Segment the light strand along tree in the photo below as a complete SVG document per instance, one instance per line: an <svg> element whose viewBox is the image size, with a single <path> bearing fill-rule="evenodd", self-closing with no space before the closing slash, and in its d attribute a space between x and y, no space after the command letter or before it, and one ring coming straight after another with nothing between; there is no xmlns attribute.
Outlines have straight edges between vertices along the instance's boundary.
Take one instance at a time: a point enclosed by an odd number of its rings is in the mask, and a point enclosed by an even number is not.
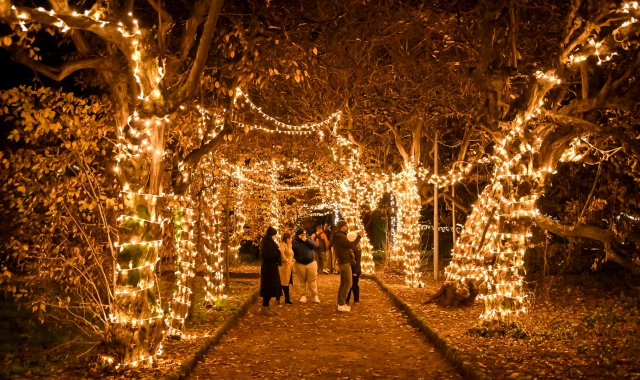
<svg viewBox="0 0 640 380"><path fill-rule="evenodd" d="M487 56L481 59L479 79L487 84L488 109L481 121L485 130L495 143L491 159L494 166L492 181L483 191L466 223L447 271L447 280L441 290L431 298L445 305L470 304L479 296L485 300L479 327L480 333L492 333L515 322L517 314L525 311L523 281L524 257L533 224L565 237L583 236L601 242L608 258L636 272L639 267L614 252L614 244L635 239L632 231L620 231L613 236L610 231L617 229L614 222L608 227L609 231L591 226L568 227L560 225L537 210L536 205L541 196L547 191L555 172L563 162L580 162L592 154L602 165L612 158L612 152L624 151L630 157L637 157L636 132L627 123L633 124L637 113L631 100L637 93L638 58L632 50L622 51L621 46L637 45L637 28L632 18L638 17L637 9L627 4L621 7L612 3L600 3L596 6L588 6L579 0L566 6L566 21L563 33L552 40L559 42L560 50L555 56L548 51L549 59L541 63L551 69L545 73L531 65L525 68L531 81L519 86L503 86L510 78L496 63L487 64L491 54L496 54L511 37L491 42L485 39ZM500 2L487 7L484 20L479 25L481 38L500 30L509 31L504 36L513 36L518 26L506 17L515 10ZM519 53L512 49L507 64L516 70ZM590 69L597 73L598 81L590 80ZM510 91L520 93L510 101ZM588 142L579 150L579 140ZM493 76L502 80L488 80Z"/></svg>
<svg viewBox="0 0 640 380"><path fill-rule="evenodd" d="M154 280L153 265L158 260L158 250L162 240L162 226L158 211L163 188L165 139L170 119L180 106L195 95L208 58L223 0L195 0L191 15L182 15L184 11L176 10L177 15L186 16L182 31L173 28L176 23L171 15L158 2L150 1L143 4L158 13L158 31L152 28L153 21L144 20L140 23L133 17L134 0L117 5L98 2L84 13L72 9L66 0L52 0L50 9L26 7L7 1L0 2L0 21L12 28L12 34L3 40L3 46L14 60L51 79L60 81L82 70L92 70L97 73L96 82L109 89L113 104L119 148L119 178L122 188L123 216L119 232L118 252L113 268L116 305L110 312L110 323L103 337L104 349L110 353L104 357L106 363L133 365L151 362L163 338L164 321ZM45 62L33 40L42 29L60 33L62 39L71 43L75 50L70 52L70 59L58 65ZM219 135L220 141L226 132Z"/></svg>

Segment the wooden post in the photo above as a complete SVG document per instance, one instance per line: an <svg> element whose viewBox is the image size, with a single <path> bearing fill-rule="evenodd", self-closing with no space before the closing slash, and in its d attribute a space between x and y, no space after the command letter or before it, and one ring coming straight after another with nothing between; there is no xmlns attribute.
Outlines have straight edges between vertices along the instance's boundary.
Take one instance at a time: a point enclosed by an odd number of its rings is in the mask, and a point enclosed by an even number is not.
<svg viewBox="0 0 640 380"><path fill-rule="evenodd" d="M206 260L204 257L204 250L202 246L202 241L201 237L202 233L202 193L201 190L197 196L197 204L196 234L195 245L197 257L198 258ZM192 320L195 311L196 297L196 288L197 284L196 280L198 275L189 278L188 285L191 290L190 297L190 305L188 311L188 320ZM194 264L193 271L196 272L197 264L197 259L194 258L193 262ZM191 237L193 238L193 234Z"/></svg>
<svg viewBox="0 0 640 380"><path fill-rule="evenodd" d="M455 203L455 188L454 184L452 184L451 189L452 199L453 197L452 204L452 213L453 243L453 248L454 250L456 246L457 232L456 228L457 228L456 224Z"/></svg>
<svg viewBox="0 0 640 380"><path fill-rule="evenodd" d="M225 285L225 289L229 289L230 258L230 254L229 250L230 242L229 230L230 226L230 209L229 211L230 204L231 176L229 173L227 184L226 198L225 211L226 215L225 224L225 242L226 240L225 249L225 260L224 258L225 266L224 275Z"/></svg>
<svg viewBox="0 0 640 380"><path fill-rule="evenodd" d="M439 229L438 222L439 224L438 207L438 140L437 131L435 132L434 153L434 174L435 178L434 191L434 220L433 225L434 243L433 254L434 276L434 280L438 280L438 276L439 246L438 235Z"/></svg>

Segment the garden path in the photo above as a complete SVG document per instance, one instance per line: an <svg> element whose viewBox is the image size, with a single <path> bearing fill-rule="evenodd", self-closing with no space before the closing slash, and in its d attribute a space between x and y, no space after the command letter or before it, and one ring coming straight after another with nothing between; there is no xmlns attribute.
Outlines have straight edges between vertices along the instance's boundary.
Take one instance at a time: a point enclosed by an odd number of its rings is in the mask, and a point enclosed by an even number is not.
<svg viewBox="0 0 640 380"><path fill-rule="evenodd" d="M318 284L321 304L300 303L298 290L292 290L293 305L272 306L280 315L271 317L260 315L261 301L254 304L246 315L222 340L219 344L210 350L192 372L190 379L230 378L237 379L253 378L340 379L398 378L403 379L460 379L454 368L439 355L418 330L411 327L403 314L396 309L392 303L376 284L368 280L361 280L361 302L354 306L349 314L336 311L336 297L339 280L338 275L319 275Z"/></svg>

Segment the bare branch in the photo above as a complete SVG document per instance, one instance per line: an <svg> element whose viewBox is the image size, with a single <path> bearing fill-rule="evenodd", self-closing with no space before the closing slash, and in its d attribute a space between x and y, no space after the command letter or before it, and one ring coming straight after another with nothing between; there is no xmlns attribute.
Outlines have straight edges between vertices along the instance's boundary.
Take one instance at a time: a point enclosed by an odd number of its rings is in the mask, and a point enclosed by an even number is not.
<svg viewBox="0 0 640 380"><path fill-rule="evenodd" d="M196 91L207 60L211 44L222 5L223 0L210 0L210 4L209 11L202 35L201 35L199 44L195 59L187 80L180 88L174 101L173 107L176 107L185 100L193 96Z"/></svg>
<svg viewBox="0 0 640 380"><path fill-rule="evenodd" d="M640 243L640 236L629 232L627 235L617 234L612 231L602 229L597 227L584 225L563 225L545 216L539 215L533 219L536 225L559 236L567 238L585 238L599 241L603 243L610 244L627 242Z"/></svg>
<svg viewBox="0 0 640 380"><path fill-rule="evenodd" d="M388 122L385 122L385 124L392 132L394 136L395 142L399 152L403 158L405 162L409 162L410 158L404 147L403 147L399 137L398 130Z"/></svg>
<svg viewBox="0 0 640 380"><path fill-rule="evenodd" d="M158 48L159 52L163 57L166 50L167 44L167 39L169 31L173 24L173 19L171 15L161 7L160 1L150 0L146 0L154 9L158 14L158 32L157 36L158 42Z"/></svg>
<svg viewBox="0 0 640 380"><path fill-rule="evenodd" d="M170 80L177 75L179 69L188 56L196 40L196 34L199 26L203 21L206 15L207 9L207 0L197 0L194 5L191 17L186 21L185 28L182 34L177 51L176 57L168 62L167 69L167 79Z"/></svg>
<svg viewBox="0 0 640 380"><path fill-rule="evenodd" d="M162 8L160 4L154 0L146 0L167 23L172 23L173 21L171 14L170 14Z"/></svg>
<svg viewBox="0 0 640 380"><path fill-rule="evenodd" d="M44 25L57 25L61 19L65 23L68 28L88 31L93 33L105 41L113 43L123 54L126 57L131 57L132 53L132 48L129 39L123 36L119 30L121 27L115 22L108 22L98 21L88 17L77 17L67 13L57 13L53 16L46 12L31 8L25 7L17 7L17 12L10 12L7 14L0 13L0 21L4 22L10 25L15 25L25 21L38 23ZM17 14L25 15L21 19L17 18Z"/></svg>
<svg viewBox="0 0 640 380"><path fill-rule="evenodd" d="M105 70L114 71L118 69L117 62L113 57L97 57L80 60L75 60L67 62L57 67L50 66L42 63L31 58L23 51L18 49L10 49L12 59L16 62L24 65L56 81L60 81L77 71L87 69Z"/></svg>
<svg viewBox="0 0 640 380"><path fill-rule="evenodd" d="M468 214L470 214L472 210L468 207L460 203L460 201L456 199L449 194L444 192L439 192L438 197L439 198L443 198L448 200L454 203L456 207ZM421 202L422 207L423 206L427 206L432 204L434 200L432 195Z"/></svg>
<svg viewBox="0 0 640 380"><path fill-rule="evenodd" d="M225 138L224 137L233 133L234 129L231 122L229 120L225 120L225 126L219 134L214 138L210 141L199 148L190 152L183 161L184 166L188 168L196 165L200 160L203 157L207 154L213 151L224 142Z"/></svg>
<svg viewBox="0 0 640 380"><path fill-rule="evenodd" d="M605 250L605 260L612 261L629 270L636 275L640 275L640 266L636 265L632 261L622 257L614 252L611 248L611 244L608 243L604 244Z"/></svg>
<svg viewBox="0 0 640 380"><path fill-rule="evenodd" d="M578 218L578 223L581 223L581 221L586 210L589 204L590 203L596 188L599 179L601 174L602 165L602 161L598 166L598 167L595 178L593 183L592 188L589 194L581 212Z"/></svg>

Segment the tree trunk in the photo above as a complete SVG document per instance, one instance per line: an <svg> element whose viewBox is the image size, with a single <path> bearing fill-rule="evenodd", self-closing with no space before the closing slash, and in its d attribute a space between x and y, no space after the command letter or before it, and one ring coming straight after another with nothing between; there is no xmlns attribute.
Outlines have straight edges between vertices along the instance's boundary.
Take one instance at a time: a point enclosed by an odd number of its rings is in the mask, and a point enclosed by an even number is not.
<svg viewBox="0 0 640 380"><path fill-rule="evenodd" d="M409 286L416 287L420 286L420 253L419 249L420 241L420 229L419 221L420 217L421 201L416 184L416 173L411 162L405 162L403 171L398 175L394 177L393 190L397 205L397 224L394 251L393 257L397 260L403 259L405 274L405 281Z"/></svg>
<svg viewBox="0 0 640 380"><path fill-rule="evenodd" d="M163 238L162 218L159 211L162 204L160 196L162 191L161 185L164 145L165 119L151 118L144 120L133 120L128 127L121 130L119 169L123 182L123 214L119 228L119 241L116 261L115 306L111 314L111 325L107 333L113 339L107 339L107 351L116 355L114 362L134 366L152 363L162 341L165 325L163 312L159 302L159 293L154 269L158 259L158 254Z"/></svg>
<svg viewBox="0 0 640 380"><path fill-rule="evenodd" d="M352 186L348 185L344 186L341 186L339 208L340 213L349 226L350 232L358 232L364 228L360 216L359 206L355 200L354 191L356 191ZM363 274L375 274L375 265L372 254L373 248L368 238L366 235L360 239L360 245L362 253L361 260L361 268Z"/></svg>
<svg viewBox="0 0 640 380"><path fill-rule="evenodd" d="M195 236L194 229L197 218L193 209L191 208L192 204L191 198L187 196L182 197L176 196L176 200L179 202L174 219L175 230L176 252L177 256L176 265L176 287L173 298L171 302L171 309L169 327L169 335L176 337L181 337L184 333L184 325L189 313L193 293L192 280L195 276L195 257L197 252L194 240Z"/></svg>

